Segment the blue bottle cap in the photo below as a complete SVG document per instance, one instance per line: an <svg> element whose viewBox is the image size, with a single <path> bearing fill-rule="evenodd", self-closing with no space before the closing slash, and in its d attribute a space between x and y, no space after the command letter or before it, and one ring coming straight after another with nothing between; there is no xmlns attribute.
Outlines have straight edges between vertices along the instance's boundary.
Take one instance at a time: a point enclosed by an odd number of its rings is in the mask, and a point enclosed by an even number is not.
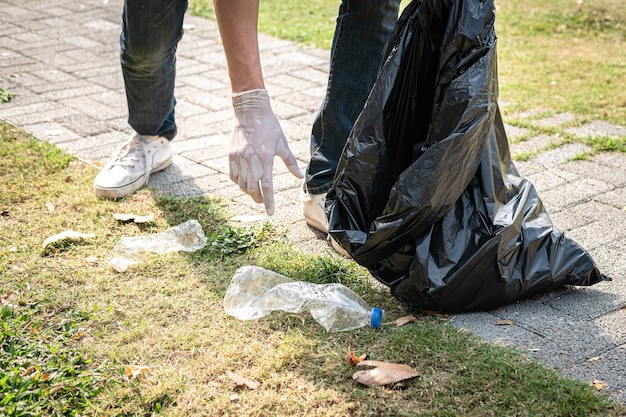
<svg viewBox="0 0 626 417"><path fill-rule="evenodd" d="M378 308L373 308L372 311L370 322L370 326L374 328L378 328L381 326L382 320L382 309Z"/></svg>

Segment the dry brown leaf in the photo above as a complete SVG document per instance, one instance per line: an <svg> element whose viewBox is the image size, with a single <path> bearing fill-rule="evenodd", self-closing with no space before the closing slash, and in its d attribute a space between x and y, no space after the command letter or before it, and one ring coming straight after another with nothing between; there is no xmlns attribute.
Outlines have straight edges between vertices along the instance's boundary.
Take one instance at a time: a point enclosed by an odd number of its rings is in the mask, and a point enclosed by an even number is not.
<svg viewBox="0 0 626 417"><path fill-rule="evenodd" d="M416 321L416 317L412 315L408 315L397 319L396 320L395 322L397 326L400 326Z"/></svg>
<svg viewBox="0 0 626 417"><path fill-rule="evenodd" d="M132 365L125 367L125 374L127 378L131 379L140 378L144 376L146 374L150 372L150 368L146 366Z"/></svg>
<svg viewBox="0 0 626 417"><path fill-rule="evenodd" d="M425 315L433 316L446 319L449 317L448 314L440 312L441 311L428 310L424 310L421 312Z"/></svg>
<svg viewBox="0 0 626 417"><path fill-rule="evenodd" d="M373 366L374 368L367 370L358 371L353 374L353 379L362 384L368 386L379 386L391 384L419 376L419 373L408 365L384 362L380 361L364 360L357 364L357 366Z"/></svg>
<svg viewBox="0 0 626 417"><path fill-rule="evenodd" d="M78 232L71 230L67 230L61 233L51 236L44 241L42 245L44 249L50 245L56 242L66 240L77 240L81 239L94 238L95 234L92 233L88 234Z"/></svg>
<svg viewBox="0 0 626 417"><path fill-rule="evenodd" d="M246 378L231 371L226 371L226 373L235 383L237 387L241 387L245 386L253 390L257 389L259 385L258 383L252 380Z"/></svg>
<svg viewBox="0 0 626 417"><path fill-rule="evenodd" d="M153 221L155 215L151 214L144 216L139 215L132 213L114 213L113 216L115 220L126 222L130 222L131 221L135 223L147 223Z"/></svg>
<svg viewBox="0 0 626 417"><path fill-rule="evenodd" d="M604 389L607 385L605 382L597 380L593 380L590 384L591 386L595 387L598 391Z"/></svg>
<svg viewBox="0 0 626 417"><path fill-rule="evenodd" d="M367 354L363 354L363 355L357 357L351 350L350 345L348 348L349 357L349 361L350 365L355 365L362 361L367 359L368 355Z"/></svg>
<svg viewBox="0 0 626 417"><path fill-rule="evenodd" d="M499 320L495 323L499 326L514 325L514 322L510 320L502 319L503 320Z"/></svg>

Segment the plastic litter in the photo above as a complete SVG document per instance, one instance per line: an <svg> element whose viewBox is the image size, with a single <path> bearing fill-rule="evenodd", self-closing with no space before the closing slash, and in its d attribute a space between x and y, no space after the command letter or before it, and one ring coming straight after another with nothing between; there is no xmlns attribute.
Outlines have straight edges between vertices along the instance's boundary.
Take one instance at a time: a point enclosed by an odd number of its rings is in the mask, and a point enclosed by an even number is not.
<svg viewBox="0 0 626 417"><path fill-rule="evenodd" d="M389 287L396 298L418 310L440 310L454 312L487 310L566 285L591 285L608 278L600 273L589 254L552 225L534 186L520 176L511 160L508 142L497 101L498 91L494 1L414 0L403 11L387 49L386 58L367 101L347 141L326 203L330 234L356 262L368 268L374 277Z"/></svg>
<svg viewBox="0 0 626 417"><path fill-rule="evenodd" d="M192 252L200 250L206 246L207 240L200 224L197 220L190 220L186 222L170 228L163 232L150 235L142 236L122 237L115 247L115 256L109 263L119 272L123 272L129 267L142 261L151 253L156 253L161 254L178 251Z"/></svg>
<svg viewBox="0 0 626 417"><path fill-rule="evenodd" d="M245 266L238 269L232 279L223 301L224 310L230 315L242 320L248 320L264 317L274 311L281 311L298 314L308 310L315 321L321 325L329 332L337 332L357 329L368 325L375 328L380 327L382 319L382 310L378 308L370 308L362 298L344 285L338 283L318 284L293 280L281 274L256 266Z"/></svg>

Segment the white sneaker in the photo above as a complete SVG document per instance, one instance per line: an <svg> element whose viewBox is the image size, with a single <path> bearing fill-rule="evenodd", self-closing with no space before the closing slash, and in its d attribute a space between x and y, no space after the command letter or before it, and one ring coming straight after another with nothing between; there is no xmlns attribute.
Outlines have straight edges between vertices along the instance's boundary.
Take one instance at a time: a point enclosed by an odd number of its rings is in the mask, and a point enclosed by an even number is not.
<svg viewBox="0 0 626 417"><path fill-rule="evenodd" d="M324 233L328 234L328 225L329 225L325 210L326 193L320 194L309 194L304 183L301 192L301 198L303 210L303 214L306 222L312 227Z"/></svg>
<svg viewBox="0 0 626 417"><path fill-rule="evenodd" d="M301 195L304 216L307 223L312 227L326 234L332 248L339 254L347 258L351 258L347 251L340 246L328 233L329 224L325 209L325 204L327 193L319 194L309 194L306 190L306 185L303 184Z"/></svg>
<svg viewBox="0 0 626 417"><path fill-rule="evenodd" d="M169 140L163 137L139 135L135 133L130 137L129 141L120 148L96 177L94 181L95 195L100 198L115 199L121 198L131 194L144 186L147 182L150 174L164 169L172 164L173 151Z"/></svg>

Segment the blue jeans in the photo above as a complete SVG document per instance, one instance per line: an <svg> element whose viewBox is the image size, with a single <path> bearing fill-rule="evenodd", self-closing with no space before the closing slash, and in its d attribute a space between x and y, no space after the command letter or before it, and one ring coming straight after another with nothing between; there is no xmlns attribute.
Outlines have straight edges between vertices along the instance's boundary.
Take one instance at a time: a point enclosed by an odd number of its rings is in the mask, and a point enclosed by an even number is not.
<svg viewBox="0 0 626 417"><path fill-rule="evenodd" d="M330 71L326 96L314 121L311 138L311 160L307 169L306 181L309 192L315 194L324 193L330 189L341 153L349 133L366 100L381 65L387 43L397 19L400 0L342 0L331 50ZM129 111L128 123L138 133L144 135L156 135L173 139L177 132L174 111L176 102L174 96L176 50L183 33L182 24L187 5L187 0L124 0L122 33L120 37L122 70L124 78Z"/></svg>
<svg viewBox="0 0 626 417"><path fill-rule="evenodd" d="M140 135L156 135L172 140L177 133L174 112L175 104L174 91L176 68L176 50L183 33L183 20L187 7L187 0L124 0L122 31L120 38L122 71L125 84L129 112L128 121L131 127Z"/></svg>
<svg viewBox="0 0 626 417"><path fill-rule="evenodd" d="M342 0L340 7L330 55L330 71L326 96L314 120L311 137L311 157L306 174L306 184L308 192L312 194L323 194L331 188L337 166L346 141L356 119L360 113L375 81L385 53L386 47L397 20L400 0Z"/></svg>

